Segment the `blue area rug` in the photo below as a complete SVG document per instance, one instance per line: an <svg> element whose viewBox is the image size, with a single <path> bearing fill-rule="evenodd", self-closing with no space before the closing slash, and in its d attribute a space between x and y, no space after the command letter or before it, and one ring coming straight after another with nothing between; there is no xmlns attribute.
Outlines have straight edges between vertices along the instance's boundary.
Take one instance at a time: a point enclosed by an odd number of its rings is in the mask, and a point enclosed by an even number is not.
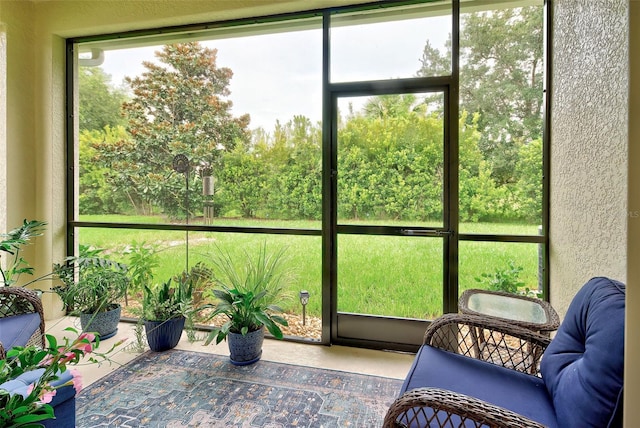
<svg viewBox="0 0 640 428"><path fill-rule="evenodd" d="M171 350L161 353L147 352L86 388L77 396L77 427L263 427L267 428L288 427L380 427L386 412L401 387L401 380L263 361L240 367L230 364L227 357L189 351Z"/></svg>

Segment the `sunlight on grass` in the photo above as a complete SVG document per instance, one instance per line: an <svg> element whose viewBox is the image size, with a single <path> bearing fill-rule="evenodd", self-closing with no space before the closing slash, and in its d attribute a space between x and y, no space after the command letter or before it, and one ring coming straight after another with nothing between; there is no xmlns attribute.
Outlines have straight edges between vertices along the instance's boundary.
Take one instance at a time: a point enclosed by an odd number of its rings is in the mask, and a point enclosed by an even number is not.
<svg viewBox="0 0 640 428"><path fill-rule="evenodd" d="M443 267L442 240L431 238L399 237L360 235L340 235L338 239L338 307L339 311L391 316L431 319L442 313L442 273ZM314 316L321 316L321 236L305 236L229 233L189 232L189 267L203 261L206 265L218 248L229 252L233 258L244 258L244 252L255 253L265 241L268 249L287 248L286 257L296 276L289 291L290 299L281 305L287 312L298 313L302 311L297 297L300 290L308 290L312 296L307 307L307 314ZM126 249L134 243L154 244L158 250L159 267L154 270L155 281L160 282L182 272L186 266L186 232L180 231L92 228L80 228L78 234L81 243L102 248L116 260L127 263ZM475 279L483 273L492 273L497 269L506 267L509 261L524 268L520 278L528 288L538 289L538 245L526 243L506 243L461 241L460 245L459 268L459 292L469 288L486 288ZM537 227L528 225L479 223L473 225L475 232L499 230L501 234L537 234ZM135 222L150 222L149 217L111 216L82 216L82 221ZM316 229L319 222L294 221L286 225L292 228ZM245 227L266 226L263 220L243 221ZM282 227L282 221L277 221L278 227ZM161 224L160 217L153 221Z"/></svg>

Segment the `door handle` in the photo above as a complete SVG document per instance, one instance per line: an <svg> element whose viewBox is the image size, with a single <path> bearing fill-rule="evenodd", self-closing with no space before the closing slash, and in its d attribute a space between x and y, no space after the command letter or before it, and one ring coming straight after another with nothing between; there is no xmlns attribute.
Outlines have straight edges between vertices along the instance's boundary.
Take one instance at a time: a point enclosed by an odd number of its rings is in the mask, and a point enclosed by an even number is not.
<svg viewBox="0 0 640 428"><path fill-rule="evenodd" d="M401 229L400 232L402 235L409 236L440 236L451 235L454 233L450 230L432 229Z"/></svg>

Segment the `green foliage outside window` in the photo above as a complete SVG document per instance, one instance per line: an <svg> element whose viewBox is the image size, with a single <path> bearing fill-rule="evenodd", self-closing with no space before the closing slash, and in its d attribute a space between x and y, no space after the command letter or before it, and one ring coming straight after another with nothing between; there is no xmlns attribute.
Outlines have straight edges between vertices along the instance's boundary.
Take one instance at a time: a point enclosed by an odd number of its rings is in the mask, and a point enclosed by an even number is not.
<svg viewBox="0 0 640 428"><path fill-rule="evenodd" d="M84 120L80 140L80 209L82 214L161 214L171 220L184 218L188 198L190 218L203 214L202 182L194 171L187 178L171 169L172 157L184 153L195 162L205 161L213 167L215 182L215 215L251 218L320 219L322 211L322 170L321 125L299 115L284 123L276 122L272 133L261 129L249 133L250 116L231 116L232 95L229 88L233 70L217 65L217 51L192 42L166 45L157 52L158 63L145 63L146 72L139 77L125 79L132 91L130 99L121 104L127 129L114 122L99 130L93 129L105 120ZM460 222L497 221L540 222L542 209L541 85L542 81L541 8L519 8L464 15L461 67L461 109L459 134ZM437 98L421 100L415 95L389 95L372 98L362 113L339 118L338 216L348 219L380 219L426 221L442 218L443 122ZM446 55L427 44L418 75L433 75L433 70L447 66ZM104 95L109 76L94 72L84 79ZM122 95L115 91L98 99L113 99ZM101 111L94 107L85 109L85 113Z"/></svg>

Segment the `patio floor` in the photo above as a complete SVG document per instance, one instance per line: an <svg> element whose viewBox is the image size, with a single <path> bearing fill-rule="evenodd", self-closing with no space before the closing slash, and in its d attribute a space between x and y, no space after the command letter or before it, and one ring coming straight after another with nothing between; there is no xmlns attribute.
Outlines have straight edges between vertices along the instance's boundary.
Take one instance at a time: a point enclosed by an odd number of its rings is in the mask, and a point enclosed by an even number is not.
<svg viewBox="0 0 640 428"><path fill-rule="evenodd" d="M263 348L263 360L359 373L402 379L406 377L414 358L413 354L372 350L340 346L327 346L266 339ZM95 364L79 364L76 368L83 374L83 386L87 386L136 357L138 353L133 350L131 344L135 342L134 323L120 322L117 335L101 343L100 350L107 351L112 344L122 339L128 340L111 356L112 364L103 364L99 366ZM223 355L229 355L226 341L218 345L213 344L205 346L202 341L190 343L184 332L181 339L176 348L186 350ZM46 321L46 327L47 333L59 338L73 335L63 330L68 327L73 327L80 330L79 319L74 317L64 317L59 319Z"/></svg>

